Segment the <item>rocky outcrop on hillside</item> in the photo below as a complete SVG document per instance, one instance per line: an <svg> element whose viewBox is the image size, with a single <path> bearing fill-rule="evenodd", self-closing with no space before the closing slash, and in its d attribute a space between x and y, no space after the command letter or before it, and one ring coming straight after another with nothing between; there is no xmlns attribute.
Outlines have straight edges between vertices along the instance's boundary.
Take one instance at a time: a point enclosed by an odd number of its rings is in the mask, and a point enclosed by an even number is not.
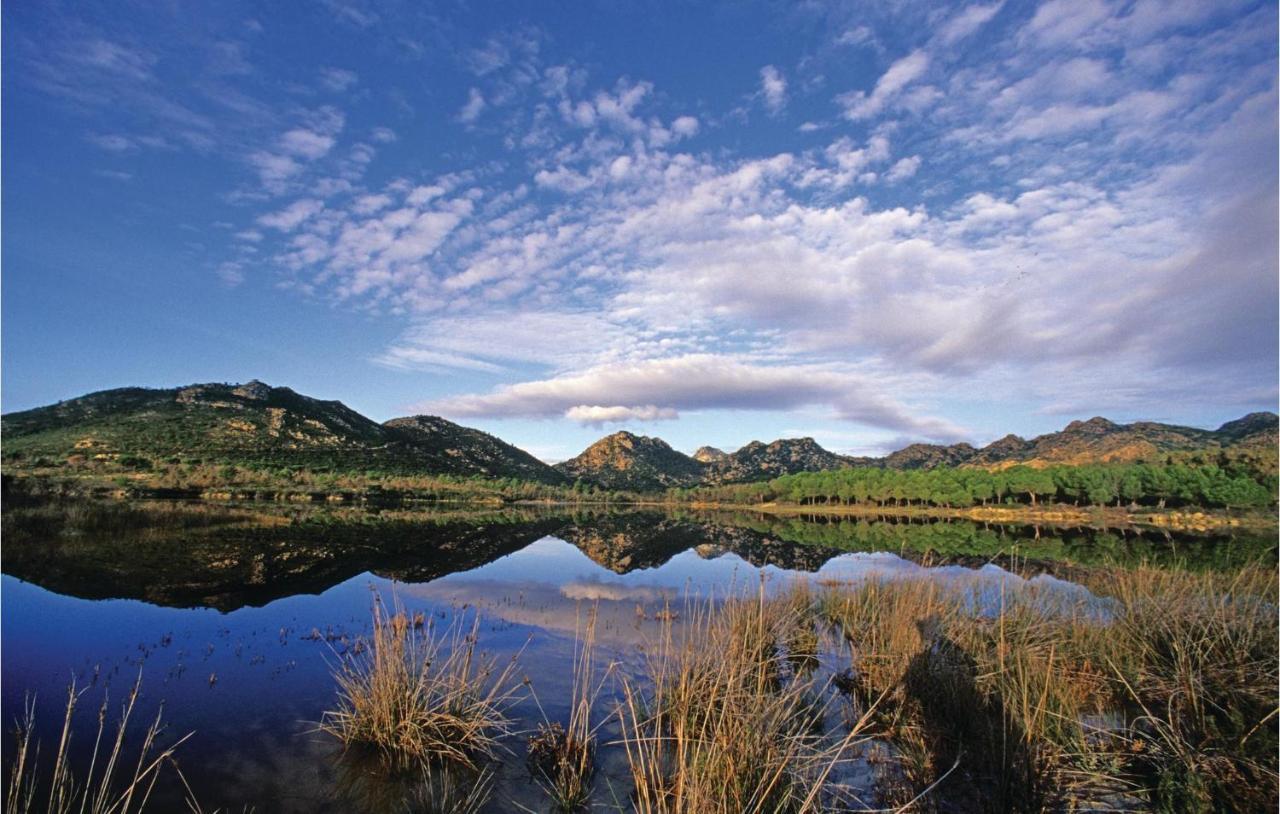
<svg viewBox="0 0 1280 814"><path fill-rule="evenodd" d="M757 481L805 471L818 471L842 468L848 465L846 459L823 448L811 438L807 437L798 439L782 439L766 444L755 440L735 452L709 464L703 480L708 483L727 483Z"/></svg>
<svg viewBox="0 0 1280 814"><path fill-rule="evenodd" d="M718 448L709 446L704 446L696 450L692 457L696 460L702 463L707 464L717 463L729 457L727 453Z"/></svg>
<svg viewBox="0 0 1280 814"><path fill-rule="evenodd" d="M418 452L420 465L427 471L486 477L512 478L550 483L564 483L568 480L555 469L526 452L487 433L462 426L436 416L419 415L391 420L382 424Z"/></svg>
<svg viewBox="0 0 1280 814"><path fill-rule="evenodd" d="M556 465L556 469L571 480L582 480L609 489L632 490L660 490L672 487L692 486L701 482L706 465L673 449L661 439L637 435L623 431L602 438L576 457Z"/></svg>

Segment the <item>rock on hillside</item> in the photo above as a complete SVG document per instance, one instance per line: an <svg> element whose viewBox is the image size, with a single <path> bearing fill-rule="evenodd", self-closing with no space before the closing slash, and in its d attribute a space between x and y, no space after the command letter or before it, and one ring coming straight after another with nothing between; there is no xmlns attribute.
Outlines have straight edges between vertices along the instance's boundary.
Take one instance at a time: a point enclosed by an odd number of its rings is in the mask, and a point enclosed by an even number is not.
<svg viewBox="0 0 1280 814"><path fill-rule="evenodd" d="M1157 462L1172 454L1227 450L1251 443L1261 448L1274 447L1278 419L1274 413L1255 413L1222 425L1217 431L1153 422L1116 423L1101 417L1071 422L1061 431L1036 437L1028 441L1011 435L1001 439L976 452L967 463L974 466L999 467L1021 463L1036 466L1117 462Z"/></svg>
<svg viewBox="0 0 1280 814"><path fill-rule="evenodd" d="M564 483L567 479L558 471L522 450L482 431L464 427L439 417L419 415L389 420L382 426L399 436L420 455L418 459L425 471L444 472L489 477L513 478L548 483Z"/></svg>
<svg viewBox="0 0 1280 814"><path fill-rule="evenodd" d="M695 485L701 481L705 465L673 449L661 439L636 435L623 431L607 436L596 442L575 458L557 464L555 468L571 480L579 479L610 489L635 490L658 490L671 487Z"/></svg>
<svg viewBox="0 0 1280 814"><path fill-rule="evenodd" d="M884 467L892 469L929 469L941 466L958 466L970 460L978 450L965 442L949 446L929 444L912 444L887 456L884 460Z"/></svg>
<svg viewBox="0 0 1280 814"><path fill-rule="evenodd" d="M831 470L849 466L846 459L823 448L811 438L807 437L798 439L783 439L767 444L757 441L753 441L730 455L710 463L703 480L709 483L727 483L765 480L797 472Z"/></svg>
<svg viewBox="0 0 1280 814"><path fill-rule="evenodd" d="M1016 458L996 460L990 463L1016 462L1035 465L1154 461L1172 451L1195 449L1217 441L1212 431L1150 422L1138 422L1127 425L1118 424L1101 417L1095 417L1085 421L1072 421L1062 431L1035 437Z"/></svg>
<svg viewBox="0 0 1280 814"><path fill-rule="evenodd" d="M727 453L718 448L709 446L702 446L691 456L696 460L705 464L715 463L723 460L729 457Z"/></svg>
<svg viewBox="0 0 1280 814"><path fill-rule="evenodd" d="M979 466L986 466L993 465L1008 461L1018 461L1028 456L1033 448L1033 443L1014 434L1010 434L976 451L968 463Z"/></svg>

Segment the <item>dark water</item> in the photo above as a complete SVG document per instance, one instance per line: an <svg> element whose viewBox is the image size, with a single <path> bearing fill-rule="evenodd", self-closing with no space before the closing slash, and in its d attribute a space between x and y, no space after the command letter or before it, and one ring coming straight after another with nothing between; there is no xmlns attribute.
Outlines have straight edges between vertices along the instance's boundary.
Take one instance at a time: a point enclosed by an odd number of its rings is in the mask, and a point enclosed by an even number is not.
<svg viewBox="0 0 1280 814"><path fill-rule="evenodd" d="M979 606L1008 586L1030 581L1047 596L1094 601L1071 577L1081 566L1110 561L1175 560L1183 567L1227 567L1257 556L1275 556L1273 539L1185 538L1077 529L1064 531L981 527L966 523L818 522L751 516L532 512L411 514L249 509L212 518L162 514L153 523L95 518L90 529L7 517L0 604L3 639L3 717L7 728L34 695L44 744L53 744L69 681L88 689L76 721L80 746L90 740L103 691L116 700L142 675L141 722L163 704L168 738L195 731L180 753L182 768L204 807L275 811L404 811L403 791L379 782L314 727L335 696L331 669L368 629L374 592L440 626L479 619L480 648L501 660L515 657L534 694L513 708L519 730L567 717L575 639L588 607L597 612L597 663L634 676L644 666L640 650L660 629L662 611L697 598L779 589L796 580L855 581L870 578L935 580L972 593ZM524 736L516 736L498 773L491 810L547 809L523 766ZM604 747L596 791L600 803L626 799L625 765L619 749ZM180 805L179 790L170 783L160 789L162 810ZM598 703L602 715L612 702L612 683L607 681ZM599 735L605 744L617 733L606 725Z"/></svg>

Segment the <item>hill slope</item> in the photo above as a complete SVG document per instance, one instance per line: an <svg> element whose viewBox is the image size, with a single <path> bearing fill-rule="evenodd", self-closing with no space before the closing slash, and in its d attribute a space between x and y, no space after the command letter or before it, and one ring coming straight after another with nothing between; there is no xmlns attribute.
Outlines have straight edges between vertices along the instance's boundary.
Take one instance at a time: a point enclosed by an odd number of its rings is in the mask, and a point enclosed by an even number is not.
<svg viewBox="0 0 1280 814"><path fill-rule="evenodd" d="M609 489L648 490L765 480L789 473L869 466L896 469L930 469L938 466L1000 468L1020 464L1035 466L1176 460L1246 463L1254 472L1275 473L1280 421L1272 412L1252 413L1211 430L1149 422L1118 424L1101 417L1071 422L1063 430L1027 440L1011 434L979 449L963 443L952 445L914 444L882 458L841 456L824 449L811 438L750 443L731 454L706 446L690 458L658 439L619 432L601 439L577 457L552 467L491 435L432 416L397 418L380 425L336 401L319 400L254 380L246 384L199 384L173 389L123 388L98 392L53 405L2 416L5 462L100 462L138 468L165 463L202 463L304 468L316 471L351 472L374 470L398 474L475 476L566 484L578 479Z"/></svg>
<svg viewBox="0 0 1280 814"><path fill-rule="evenodd" d="M419 464L428 472L456 472L493 477L504 477L552 483L564 483L568 480L555 469L526 452L491 435L475 429L464 427L439 417L420 415L389 420L381 426L393 432L417 451Z"/></svg>
<svg viewBox="0 0 1280 814"><path fill-rule="evenodd" d="M704 483L729 483L771 479L782 475L808 471L818 471L842 468L850 465L847 459L823 448L810 437L796 439L783 439L767 444L757 441L753 441L731 454L710 462L704 477Z"/></svg>
<svg viewBox="0 0 1280 814"><path fill-rule="evenodd" d="M996 467L1020 463L1036 466L1059 464L1071 465L1116 462L1155 462L1177 453L1204 452L1228 450L1245 442L1253 443L1275 437L1277 417L1274 413L1255 413L1212 430L1150 422L1118 424L1101 417L1071 422L1061 431L1040 436L1027 441L1011 435L975 452L964 463L977 466Z"/></svg>
<svg viewBox="0 0 1280 814"><path fill-rule="evenodd" d="M379 424L336 401L318 400L255 380L243 385L210 383L170 389L128 388L98 392L50 406L4 415L1 422L6 458L158 463L170 461L308 468L316 470L349 471L372 469L407 474L437 474L512 477L558 484L564 479L547 465L489 435L439 419L421 416Z"/></svg>
<svg viewBox="0 0 1280 814"><path fill-rule="evenodd" d="M704 464L673 449L661 439L635 435L624 430L602 438L576 457L556 465L556 469L571 479L580 479L610 489L643 490L665 489L669 487L695 485L701 481L705 468Z"/></svg>

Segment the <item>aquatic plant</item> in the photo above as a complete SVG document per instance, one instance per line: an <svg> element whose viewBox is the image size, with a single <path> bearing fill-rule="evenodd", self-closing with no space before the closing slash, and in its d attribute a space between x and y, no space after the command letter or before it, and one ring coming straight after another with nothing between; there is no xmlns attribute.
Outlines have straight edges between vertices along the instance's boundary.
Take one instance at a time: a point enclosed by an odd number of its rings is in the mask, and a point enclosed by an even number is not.
<svg viewBox="0 0 1280 814"><path fill-rule="evenodd" d="M1094 570L1086 579L1102 600L1052 603L1032 584L1007 589L983 612L982 599L926 582L872 580L857 586L833 587L818 600L824 616L841 630L851 648L851 666L839 681L856 703L875 698L877 726L894 749L894 759L882 762L881 795L892 806L916 797L925 789L948 801L983 798L1002 810L1025 811L1135 804L1140 799L1164 811L1271 810L1277 798L1276 733L1278 663L1274 572L1250 567L1231 577L1141 568Z"/></svg>
<svg viewBox="0 0 1280 814"><path fill-rule="evenodd" d="M826 782L837 765L850 757L853 745L861 742L869 715L855 721L845 734L826 734L827 703L816 702L813 683L790 674L778 646L797 619L780 604L767 601L763 594L753 600L732 599L719 606L705 605L686 612L683 633L677 638L668 622L649 659L647 683L623 680L622 737L634 786L632 804L640 814L759 812L814 812L823 810L840 790Z"/></svg>
<svg viewBox="0 0 1280 814"><path fill-rule="evenodd" d="M69 685L62 726L51 769L41 759L40 743L33 740L36 724L35 700L29 698L16 728L17 741L5 794L4 814L24 814L41 811L51 814L127 814L146 810L159 777L166 767L171 767L185 787L186 783L174 759L175 752L192 734L187 734L166 747L160 745L163 729L161 711L143 732L134 758L128 728L140 693L141 677L140 673L122 705L113 738L108 730L109 699L105 692L97 714L98 724L87 767L73 767L73 718L84 690L77 689L74 681ZM194 813L201 809L193 796L188 796L188 805Z"/></svg>
<svg viewBox="0 0 1280 814"><path fill-rule="evenodd" d="M1190 574L1147 567L1099 573L1090 582L1096 590L1115 599L1119 605L1110 633L1111 652L1108 659L1120 698L1134 712L1129 727L1135 767L1148 785L1153 803L1163 811L1274 811L1280 804L1280 775L1277 771L1280 653L1276 622L1278 589L1274 567L1258 565L1232 575Z"/></svg>
<svg viewBox="0 0 1280 814"><path fill-rule="evenodd" d="M495 756L501 738L511 733L512 723L506 712L521 687L513 678L515 658L500 670L494 660L477 653L478 618L468 629L455 622L442 631L433 622L421 628L402 612L388 610L375 597L372 630L367 647L343 657L333 673L339 689L337 708L324 714L318 728L337 737L346 745L372 747L390 768L409 769L436 762L478 768L480 760Z"/></svg>
<svg viewBox="0 0 1280 814"><path fill-rule="evenodd" d="M606 670L605 677L594 682L593 660L597 614L594 607L589 611L585 624L576 631L571 704L567 726L554 722L543 722L529 739L527 763L531 773L547 794L555 812L576 812L586 808L590 800L594 772L598 723L592 725L592 712L610 670Z"/></svg>

